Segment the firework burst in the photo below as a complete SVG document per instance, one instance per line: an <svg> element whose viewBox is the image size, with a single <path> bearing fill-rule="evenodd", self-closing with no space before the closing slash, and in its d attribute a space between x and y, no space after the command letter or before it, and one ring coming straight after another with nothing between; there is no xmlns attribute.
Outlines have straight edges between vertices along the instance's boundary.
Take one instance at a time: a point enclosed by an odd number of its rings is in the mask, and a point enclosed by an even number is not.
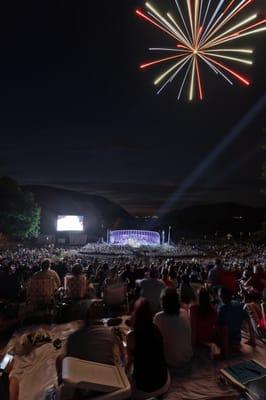
<svg viewBox="0 0 266 400"><path fill-rule="evenodd" d="M249 87L250 81L228 65L229 62L248 65L252 65L251 55L254 50L235 46L236 41L244 37L256 34L266 30L266 19L257 21L258 15L254 13L243 17L243 12L253 1L251 0L174 0L176 7L176 14L167 13L164 17L149 1L145 3L147 11L136 9L136 14L160 30L174 41L174 48L150 48L151 51L165 52L168 56L142 64L139 68L144 69L157 65L168 63L167 66L155 80L153 85L158 86L157 94L161 93L169 83L173 82L176 77L181 77L178 95L179 101L186 85L188 88L188 97L191 102L197 95L202 101L203 97L203 90L201 74L201 64L205 63L215 74L219 75L231 85L236 81Z"/></svg>

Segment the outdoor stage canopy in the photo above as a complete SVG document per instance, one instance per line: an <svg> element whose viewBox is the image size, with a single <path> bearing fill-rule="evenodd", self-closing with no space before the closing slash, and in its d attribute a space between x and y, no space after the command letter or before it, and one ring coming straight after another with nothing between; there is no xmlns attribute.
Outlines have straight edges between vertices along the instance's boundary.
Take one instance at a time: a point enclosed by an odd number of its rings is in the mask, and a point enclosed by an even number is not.
<svg viewBox="0 0 266 400"><path fill-rule="evenodd" d="M116 245L128 245L133 247L146 246L155 246L160 245L161 241L159 233L154 231L138 230L115 230L109 232L109 244Z"/></svg>

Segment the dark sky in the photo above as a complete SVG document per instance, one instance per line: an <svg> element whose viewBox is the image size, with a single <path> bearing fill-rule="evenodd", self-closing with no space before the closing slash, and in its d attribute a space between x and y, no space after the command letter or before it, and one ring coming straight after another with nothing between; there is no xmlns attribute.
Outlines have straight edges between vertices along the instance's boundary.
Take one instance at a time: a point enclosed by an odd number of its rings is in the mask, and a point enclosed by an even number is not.
<svg viewBox="0 0 266 400"><path fill-rule="evenodd" d="M218 156L197 174L201 165L243 119L263 96L266 88L265 59L266 34L262 33L246 41L255 49L253 67L240 66L240 70L252 79L251 88L230 85L210 72L203 71L204 91L207 97L202 103L177 102L178 82L174 82L161 96L156 96L152 82L159 70L140 71L137 66L143 61L152 59L147 47L172 46L171 40L137 18L133 12L145 2L125 0L90 0L84 1L75 0L17 1L11 0L0 3L0 128L1 132L0 171L15 177L20 183L51 184L103 195L117 202L132 212L145 214L155 212L174 191L184 187L173 207L183 207L199 202L235 201L262 207L266 201L260 193L260 171L265 154L260 147L266 140L266 127L265 106L252 120ZM153 0L167 10L173 8L174 0ZM254 6L266 15L266 0L256 0Z"/></svg>

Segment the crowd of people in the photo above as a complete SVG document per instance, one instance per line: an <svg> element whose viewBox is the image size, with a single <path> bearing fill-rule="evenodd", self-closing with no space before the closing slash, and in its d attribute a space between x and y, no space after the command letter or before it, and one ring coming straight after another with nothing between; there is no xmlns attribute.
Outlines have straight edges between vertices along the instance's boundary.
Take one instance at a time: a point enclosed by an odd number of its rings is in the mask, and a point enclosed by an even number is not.
<svg viewBox="0 0 266 400"><path fill-rule="evenodd" d="M182 243L174 245L165 243L167 244L156 246L142 245L135 247L128 245L113 245L105 243L88 243L81 249L81 253L85 254L100 255L110 255L139 256L147 256L154 257L167 256L171 257L184 256L198 256L204 254L204 250L195 244L190 244L182 242Z"/></svg>
<svg viewBox="0 0 266 400"><path fill-rule="evenodd" d="M84 325L69 337L63 354L59 356L56 363L59 385L62 380L61 374L63 358L67 356L108 364L115 364L113 349L115 345L119 350L123 365L130 379L133 399L143 399L160 396L168 390L171 379L171 370L177 372L189 369L199 348L205 348L211 358L225 358L241 350L242 330L244 326L249 336L247 343L251 346L256 346L256 339L266 337L265 313L262 305L266 298L266 246L251 244L213 244L209 248L216 257L206 255L202 258L178 258L154 257L137 255L128 257L123 254L110 257L97 257L75 251L69 252L55 248L29 249L22 247L0 252L0 286L1 312L4 319L9 305L18 304L17 312L19 315L22 304L28 304L34 309L42 309L54 305L68 305L66 313L68 320L84 318ZM125 312L129 314L129 331L123 344L118 336L100 322L100 317L113 316L112 312ZM118 292L123 287L124 301L115 306L126 306L126 308L116 307L110 311L109 307L102 309L102 304L107 302L106 298L108 290ZM10 396L11 400L18 399L19 381L11 373Z"/></svg>

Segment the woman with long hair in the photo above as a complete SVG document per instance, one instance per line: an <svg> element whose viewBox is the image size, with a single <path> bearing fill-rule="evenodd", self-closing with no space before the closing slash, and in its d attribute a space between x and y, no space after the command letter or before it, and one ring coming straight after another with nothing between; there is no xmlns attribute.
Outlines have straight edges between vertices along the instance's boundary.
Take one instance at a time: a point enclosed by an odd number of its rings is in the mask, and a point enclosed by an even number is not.
<svg viewBox="0 0 266 400"><path fill-rule="evenodd" d="M132 398L140 400L160 396L168 390L170 383L168 372L164 355L163 338L158 328L153 323L153 318L149 303L145 298L140 298L135 303L131 320L131 326L132 330L127 334L127 364L126 369L129 373L132 368L131 384L132 388Z"/></svg>
<svg viewBox="0 0 266 400"><path fill-rule="evenodd" d="M206 288L202 287L198 293L198 304L191 306L189 311L190 319L192 334L192 341L193 345L202 345L210 343L213 343L217 341L217 336L218 330L217 313L215 309L211 304L210 295Z"/></svg>

